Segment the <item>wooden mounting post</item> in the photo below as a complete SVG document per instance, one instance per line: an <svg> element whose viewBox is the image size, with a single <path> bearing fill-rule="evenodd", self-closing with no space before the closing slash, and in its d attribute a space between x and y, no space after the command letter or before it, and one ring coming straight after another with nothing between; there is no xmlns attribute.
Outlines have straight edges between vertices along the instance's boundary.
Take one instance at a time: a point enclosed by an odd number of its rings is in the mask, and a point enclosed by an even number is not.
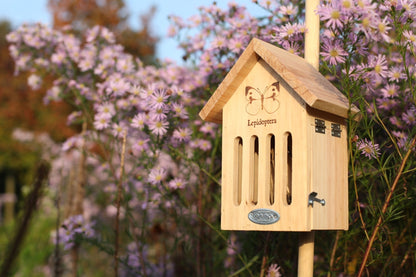
<svg viewBox="0 0 416 277"><path fill-rule="evenodd" d="M305 34L305 60L312 65L315 69L319 70L319 41L320 21L318 16L315 11L319 4L319 0L306 0L305 15L305 22L307 30ZM313 230L310 232L304 232L299 234L298 264L298 277L313 277L314 251L314 239L315 235Z"/></svg>
<svg viewBox="0 0 416 277"><path fill-rule="evenodd" d="M298 276L301 277L309 276L313 276L314 252L314 237L315 233L316 232L313 231L309 232L303 232L299 234L299 243L298 266Z"/></svg>

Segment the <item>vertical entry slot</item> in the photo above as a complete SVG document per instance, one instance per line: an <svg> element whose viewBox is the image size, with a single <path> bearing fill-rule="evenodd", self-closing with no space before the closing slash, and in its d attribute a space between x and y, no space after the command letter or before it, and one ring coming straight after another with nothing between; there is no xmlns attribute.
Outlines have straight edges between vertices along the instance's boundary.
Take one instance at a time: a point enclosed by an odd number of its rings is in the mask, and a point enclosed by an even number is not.
<svg viewBox="0 0 416 277"><path fill-rule="evenodd" d="M284 194L285 192L285 197L284 197L287 205L290 205L292 202L292 159L293 151L292 140L292 136L290 132L286 132L284 135L284 151L285 149L284 158L284 177L283 184L285 187Z"/></svg>
<svg viewBox="0 0 416 277"><path fill-rule="evenodd" d="M249 200L252 204L256 205L258 201L258 175L259 153L259 140L257 136L252 136L250 140L250 164L249 171L250 169L249 190Z"/></svg>
<svg viewBox="0 0 416 277"><path fill-rule="evenodd" d="M271 205L273 205L275 200L275 154L275 137L272 133L267 136L267 148L269 151L267 167L266 174L266 180L268 180L268 182L266 182L266 190L268 193L268 197L267 202Z"/></svg>
<svg viewBox="0 0 416 277"><path fill-rule="evenodd" d="M243 141L241 137L238 137L234 139L234 152L233 175L234 173L233 180L234 184L233 185L233 200L235 205L237 206L241 204L242 186L242 163L243 145Z"/></svg>

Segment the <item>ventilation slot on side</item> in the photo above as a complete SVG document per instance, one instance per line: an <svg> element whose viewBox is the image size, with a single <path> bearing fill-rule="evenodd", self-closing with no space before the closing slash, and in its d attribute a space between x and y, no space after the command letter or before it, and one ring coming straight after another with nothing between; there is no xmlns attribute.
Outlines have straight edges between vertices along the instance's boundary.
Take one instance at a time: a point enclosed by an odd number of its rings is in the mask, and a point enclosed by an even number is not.
<svg viewBox="0 0 416 277"><path fill-rule="evenodd" d="M237 137L234 141L234 161L233 166L234 164L233 173L234 173L233 180L234 184L233 185L233 198L234 204L238 206L239 205L241 204L242 186L242 163L243 145L243 141L241 137Z"/></svg>
<svg viewBox="0 0 416 277"><path fill-rule="evenodd" d="M250 172L249 178L249 200L252 204L256 205L258 201L258 175L259 153L259 140L257 136L252 136L250 140L250 166L249 168Z"/></svg>
<svg viewBox="0 0 416 277"><path fill-rule="evenodd" d="M273 205L275 201L275 148L275 136L271 134L270 133L267 137L267 148L269 151L267 166L266 175L266 180L268 180L266 183L266 190L268 197L267 202L271 205Z"/></svg>
<svg viewBox="0 0 416 277"><path fill-rule="evenodd" d="M292 155L293 151L292 144L292 137L291 133L287 132L286 132L284 136L284 143L286 151L284 155L284 175L285 173L283 185L286 186L285 192L285 196L286 204L289 205L292 203Z"/></svg>

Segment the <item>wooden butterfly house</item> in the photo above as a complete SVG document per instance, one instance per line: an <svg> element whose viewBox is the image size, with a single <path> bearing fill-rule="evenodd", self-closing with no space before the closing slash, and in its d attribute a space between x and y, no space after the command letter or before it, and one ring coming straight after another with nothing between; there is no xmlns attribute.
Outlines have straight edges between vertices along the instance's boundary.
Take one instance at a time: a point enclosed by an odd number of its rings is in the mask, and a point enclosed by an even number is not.
<svg viewBox="0 0 416 277"><path fill-rule="evenodd" d="M355 107L351 108L345 96L340 92L323 76L303 59L282 49L257 39L253 39L203 108L199 114L203 120L222 124L222 185L221 208L221 228L226 230L301 231L340 229L348 229L348 164L346 118L349 112L354 114L358 111Z"/></svg>

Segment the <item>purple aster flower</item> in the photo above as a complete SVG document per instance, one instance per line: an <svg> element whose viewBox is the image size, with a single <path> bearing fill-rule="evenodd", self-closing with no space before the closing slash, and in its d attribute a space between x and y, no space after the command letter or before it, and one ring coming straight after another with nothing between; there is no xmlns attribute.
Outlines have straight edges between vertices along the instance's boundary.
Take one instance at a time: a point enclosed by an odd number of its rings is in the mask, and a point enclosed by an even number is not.
<svg viewBox="0 0 416 277"><path fill-rule="evenodd" d="M187 183L184 179L180 178L175 178L168 183L168 187L172 189L184 189L187 184Z"/></svg>
<svg viewBox="0 0 416 277"><path fill-rule="evenodd" d="M396 101L394 99L386 98L378 98L376 99L377 105L377 107L380 109L388 111L392 109L396 104Z"/></svg>
<svg viewBox="0 0 416 277"><path fill-rule="evenodd" d="M174 131L172 137L177 140L181 142L186 142L190 140L192 132L191 131L189 128L179 128L175 130Z"/></svg>
<svg viewBox="0 0 416 277"><path fill-rule="evenodd" d="M404 69L403 66L392 66L388 72L389 81L393 81L398 82L406 78L406 76L403 72Z"/></svg>
<svg viewBox="0 0 416 277"><path fill-rule="evenodd" d="M344 17L342 13L342 6L340 5L340 1L333 1L325 5L319 7L317 13L320 16L322 21L326 21L325 24L326 27L334 28L334 29L338 27L340 30L343 26Z"/></svg>
<svg viewBox="0 0 416 277"><path fill-rule="evenodd" d="M113 33L108 29L105 27L101 27L101 34L100 34L102 38L103 38L109 43L115 43L115 37Z"/></svg>
<svg viewBox="0 0 416 277"><path fill-rule="evenodd" d="M97 109L96 107L98 113L102 114L111 118L115 115L115 108L113 103L103 103L99 105L98 104Z"/></svg>
<svg viewBox="0 0 416 277"><path fill-rule="evenodd" d="M99 60L103 66L104 65L105 67L109 66L113 66L115 63L115 59L114 55L115 55L113 47L109 46L106 46L100 51L99 56Z"/></svg>
<svg viewBox="0 0 416 277"><path fill-rule="evenodd" d="M396 137L398 146L402 149L405 149L407 145L408 135L405 133L401 131L392 131L393 136L395 136Z"/></svg>
<svg viewBox="0 0 416 277"><path fill-rule="evenodd" d="M159 108L155 108L150 111L149 116L150 119L156 121L162 121L166 120L167 116L167 114L169 111L169 110L168 106L166 106Z"/></svg>
<svg viewBox="0 0 416 277"><path fill-rule="evenodd" d="M133 117L131 124L132 127L140 129L140 130L143 129L147 121L147 116L146 114L142 112L143 113L139 113Z"/></svg>
<svg viewBox="0 0 416 277"><path fill-rule="evenodd" d="M65 141L62 146L62 151L64 151L64 152L69 150L72 148L81 148L84 143L84 138L81 136L72 136Z"/></svg>
<svg viewBox="0 0 416 277"><path fill-rule="evenodd" d="M41 87L42 83L42 79L37 75L35 74L31 74L28 78L28 85L30 86L32 90L37 90Z"/></svg>
<svg viewBox="0 0 416 277"><path fill-rule="evenodd" d="M212 123L208 122L206 123L205 123L201 126L200 131L211 136L211 137L215 137L216 132L217 128L217 124Z"/></svg>
<svg viewBox="0 0 416 277"><path fill-rule="evenodd" d="M202 149L200 150L206 151L210 150L212 146L210 141L208 140L203 139L199 139L195 141L195 145L196 147Z"/></svg>
<svg viewBox="0 0 416 277"><path fill-rule="evenodd" d="M158 136L162 136L165 134L166 134L169 123L167 121L163 120L153 120L153 121L149 123L149 128L153 134Z"/></svg>
<svg viewBox="0 0 416 277"><path fill-rule="evenodd" d="M148 150L149 148L149 144L148 146L149 139L141 138L138 139L137 138L132 146L132 150L133 154L137 156L141 154L142 152Z"/></svg>
<svg viewBox="0 0 416 277"><path fill-rule="evenodd" d="M298 7L292 5L294 4L290 3L286 6L280 6L279 11L281 14L289 16L296 15L298 11Z"/></svg>
<svg viewBox="0 0 416 277"><path fill-rule="evenodd" d="M245 45L243 40L240 38L234 38L230 40L230 50L235 53L241 53Z"/></svg>
<svg viewBox="0 0 416 277"><path fill-rule="evenodd" d="M64 249L67 250L73 247L75 240L76 236L83 236L89 238L93 237L95 234L93 227L94 223L87 223L82 215L75 215L66 219L63 223L60 229L58 234L60 243L64 243Z"/></svg>
<svg viewBox="0 0 416 277"><path fill-rule="evenodd" d="M269 268L268 269L266 277L278 277L282 276L280 272L279 273L280 267L276 264L271 264Z"/></svg>
<svg viewBox="0 0 416 277"><path fill-rule="evenodd" d="M113 123L112 128L112 133L114 137L119 138L123 136L127 131L127 127L122 124Z"/></svg>
<svg viewBox="0 0 416 277"><path fill-rule="evenodd" d="M381 37L384 41L389 42L392 40L388 34L388 32L391 28L389 25L390 18L386 16L381 20L377 17L373 18L370 22L370 26L376 30L377 30L377 32Z"/></svg>
<svg viewBox="0 0 416 277"><path fill-rule="evenodd" d="M148 181L152 184L158 184L164 180L166 178L167 172L164 168L153 168L150 172L148 177Z"/></svg>
<svg viewBox="0 0 416 277"><path fill-rule="evenodd" d="M112 78L107 89L108 94L109 93L113 93L116 96L123 96L126 92L130 90L130 84L124 78L120 78L114 77L116 78Z"/></svg>
<svg viewBox="0 0 416 277"><path fill-rule="evenodd" d="M391 98L396 96L398 95L399 87L395 84L386 84L386 86L385 87L381 89L381 91L383 95L383 97L387 98Z"/></svg>
<svg viewBox="0 0 416 277"><path fill-rule="evenodd" d="M402 114L402 118L405 123L412 126L415 124L416 120L416 109L413 105L413 107L409 108L406 112Z"/></svg>
<svg viewBox="0 0 416 277"><path fill-rule="evenodd" d="M383 77L387 77L388 68L387 63L386 56L381 54L380 54L376 56L373 55L369 57L368 67L373 69L372 73L375 75L377 75Z"/></svg>
<svg viewBox="0 0 416 277"><path fill-rule="evenodd" d="M122 72L126 74L132 73L134 69L134 66L132 56L128 55L124 55L118 59L116 65L117 71Z"/></svg>
<svg viewBox="0 0 416 277"><path fill-rule="evenodd" d="M108 116L108 114L103 113L99 113L94 116L94 125L95 129L100 130L106 129L106 128L110 127L111 119L112 118Z"/></svg>
<svg viewBox="0 0 416 277"><path fill-rule="evenodd" d="M380 152L379 145L377 144L375 144L367 139L362 139L356 142L357 146L357 148L362 152L360 153L370 159L379 157Z"/></svg>
<svg viewBox="0 0 416 277"><path fill-rule="evenodd" d="M333 42L329 40L324 40L324 43L322 48L324 52L321 52L321 54L324 58L324 60L329 62L330 65L336 65L339 63L343 63L345 62L345 58L348 54L342 47L341 42L337 40Z"/></svg>
<svg viewBox="0 0 416 277"><path fill-rule="evenodd" d="M172 109L175 113L175 117L176 116L182 119L188 119L188 112L187 112L182 104L174 102L173 104L172 102Z"/></svg>

